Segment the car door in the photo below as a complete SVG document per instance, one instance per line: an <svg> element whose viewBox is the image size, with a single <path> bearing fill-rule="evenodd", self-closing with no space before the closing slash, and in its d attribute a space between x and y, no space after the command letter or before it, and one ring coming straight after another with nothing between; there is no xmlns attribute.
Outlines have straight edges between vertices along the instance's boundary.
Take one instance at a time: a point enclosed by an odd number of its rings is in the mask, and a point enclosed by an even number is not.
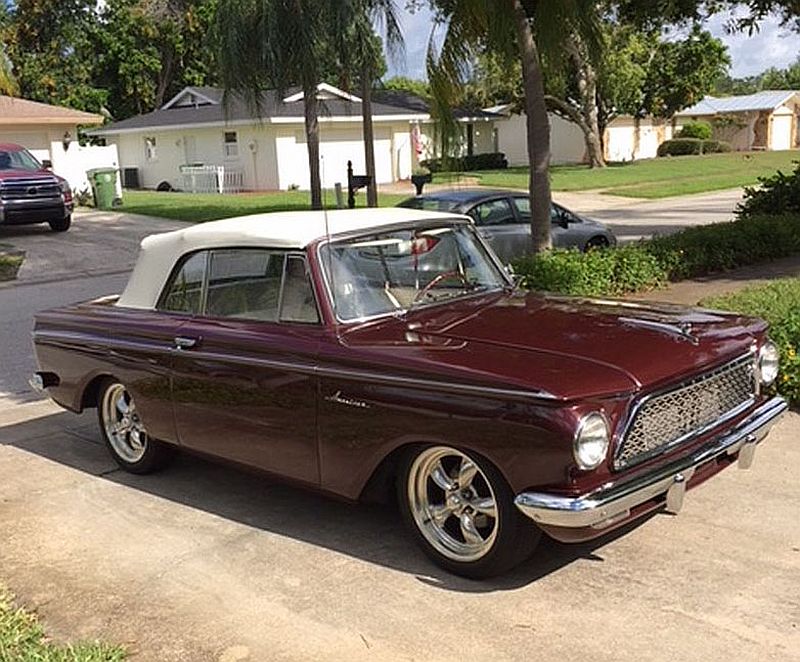
<svg viewBox="0 0 800 662"><path fill-rule="evenodd" d="M200 314L186 321L179 329L173 366L172 398L178 439L185 447L312 484L319 484L317 453L317 381L315 370L321 329L303 254L256 248L234 248L208 251Z"/></svg>
<svg viewBox="0 0 800 662"><path fill-rule="evenodd" d="M526 252L525 250L520 251L519 244L520 233L518 220L509 197L505 196L482 201L465 212L474 219L479 232L502 261L506 262ZM528 232L528 246L530 243L530 232Z"/></svg>
<svg viewBox="0 0 800 662"><path fill-rule="evenodd" d="M575 238L575 233L571 231L570 224L572 218L576 218L569 211L554 203L551 206L551 239L553 247L562 248L574 247L580 244ZM531 220L530 203L528 196L519 195L521 196L515 196L513 200L519 217L524 224L520 227L520 232L526 232L530 235L530 224Z"/></svg>

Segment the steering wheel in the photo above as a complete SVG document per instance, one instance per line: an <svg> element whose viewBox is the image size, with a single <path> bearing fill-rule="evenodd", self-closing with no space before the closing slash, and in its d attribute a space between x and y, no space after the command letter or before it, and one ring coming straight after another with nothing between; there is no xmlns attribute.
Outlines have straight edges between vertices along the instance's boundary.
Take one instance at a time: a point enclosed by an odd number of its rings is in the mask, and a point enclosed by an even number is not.
<svg viewBox="0 0 800 662"><path fill-rule="evenodd" d="M415 295L412 301L412 306L428 294L430 290L444 280L450 277L458 277L464 285L468 287L470 283L464 274L459 271L451 271L440 274L433 279Z"/></svg>

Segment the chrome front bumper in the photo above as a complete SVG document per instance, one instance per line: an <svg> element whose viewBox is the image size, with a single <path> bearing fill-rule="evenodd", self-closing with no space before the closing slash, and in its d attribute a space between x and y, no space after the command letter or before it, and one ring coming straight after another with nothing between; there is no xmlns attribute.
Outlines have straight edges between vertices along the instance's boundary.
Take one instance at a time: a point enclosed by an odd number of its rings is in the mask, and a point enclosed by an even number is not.
<svg viewBox="0 0 800 662"><path fill-rule="evenodd" d="M604 529L629 517L633 508L665 494L667 510L676 513L681 507L687 485L698 468L707 463L723 456L739 454L738 465L744 470L751 466L756 446L767 434L774 423L780 419L789 406L782 398L774 397L757 408L746 418L689 455L645 475L624 481L608 483L592 492L574 498L535 492L523 492L515 498L516 505L524 514L540 524L555 527Z"/></svg>

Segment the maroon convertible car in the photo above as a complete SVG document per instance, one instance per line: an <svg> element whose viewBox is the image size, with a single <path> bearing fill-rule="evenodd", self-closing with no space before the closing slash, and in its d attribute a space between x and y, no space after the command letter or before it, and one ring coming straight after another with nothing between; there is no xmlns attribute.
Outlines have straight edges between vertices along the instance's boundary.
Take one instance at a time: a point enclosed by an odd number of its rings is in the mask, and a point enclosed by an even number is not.
<svg viewBox="0 0 800 662"><path fill-rule="evenodd" d="M113 458L129 472L144 473L162 467L176 448L225 458L350 500L395 494L410 532L430 557L451 572L478 578L503 572L531 554L542 532L565 542L594 538L656 509L679 510L685 492L733 463L749 467L756 447L786 408L784 400L762 393L777 377L778 355L762 321L708 310L551 296L519 290L467 217L405 208L262 215L209 223L145 239L134 271L122 295L54 309L37 315L34 337L39 369L31 382L72 412L97 407L100 428Z"/></svg>

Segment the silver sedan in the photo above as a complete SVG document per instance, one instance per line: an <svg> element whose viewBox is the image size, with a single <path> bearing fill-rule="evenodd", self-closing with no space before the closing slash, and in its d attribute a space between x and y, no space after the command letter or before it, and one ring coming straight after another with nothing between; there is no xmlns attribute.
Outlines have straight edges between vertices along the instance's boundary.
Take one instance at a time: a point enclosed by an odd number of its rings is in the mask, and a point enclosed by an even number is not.
<svg viewBox="0 0 800 662"><path fill-rule="evenodd" d="M529 198L526 194L512 191L483 189L459 189L421 195L403 201L397 206L435 211L449 211L467 215L473 218L480 233L503 261L509 261L529 253L531 239ZM594 248L603 248L616 245L617 241L611 230L603 224L575 213L553 202L551 209L551 234L553 246L561 248L575 248L584 251Z"/></svg>

